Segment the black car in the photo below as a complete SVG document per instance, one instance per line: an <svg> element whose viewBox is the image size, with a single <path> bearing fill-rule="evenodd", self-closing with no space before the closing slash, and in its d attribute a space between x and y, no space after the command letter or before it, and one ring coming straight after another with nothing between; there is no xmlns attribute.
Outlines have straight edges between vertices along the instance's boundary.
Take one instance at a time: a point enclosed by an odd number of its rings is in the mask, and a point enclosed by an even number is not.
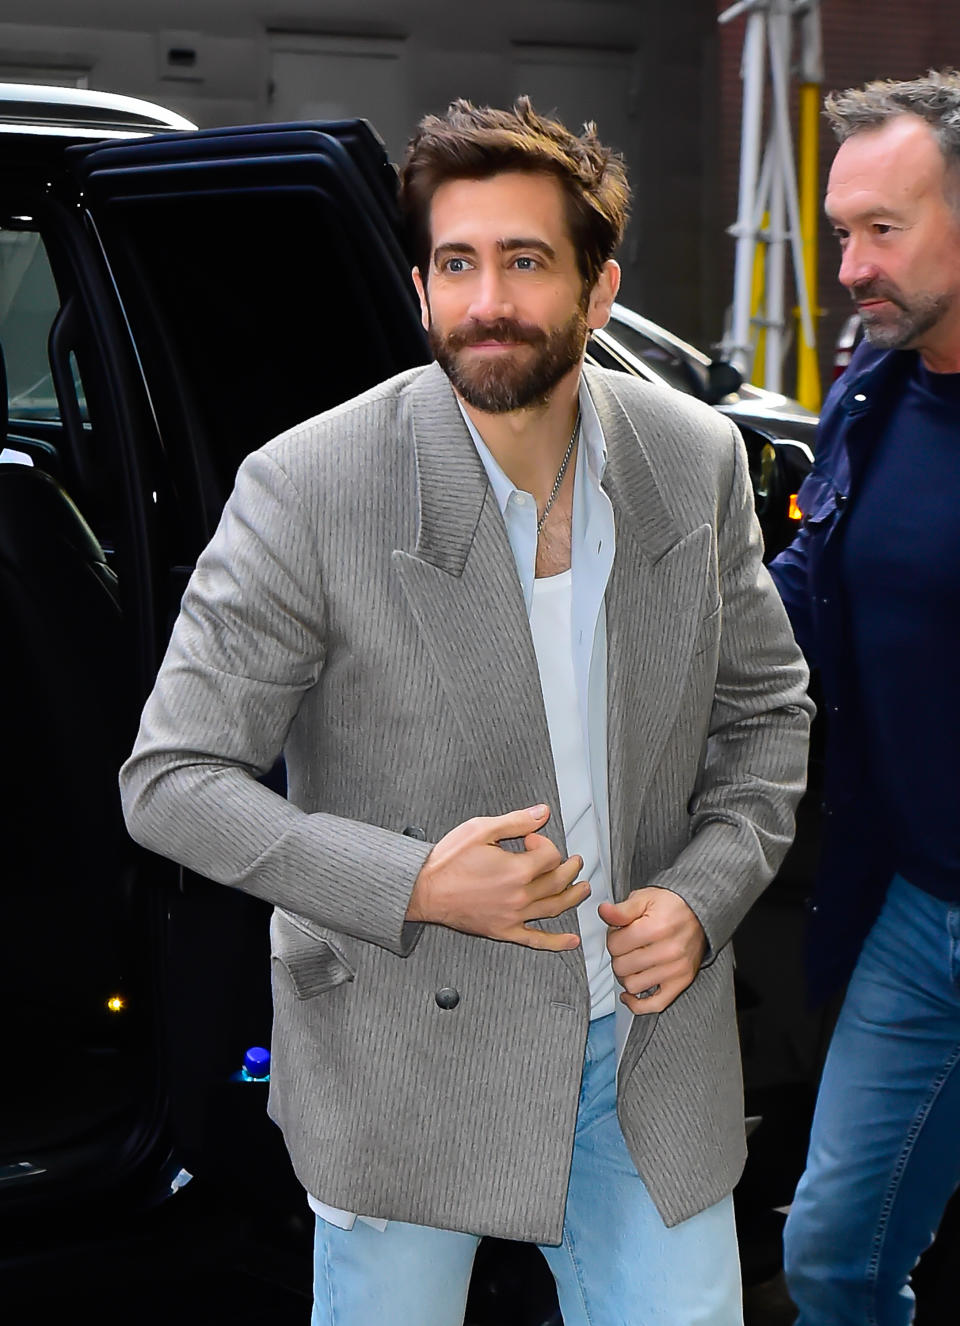
<svg viewBox="0 0 960 1326"><path fill-rule="evenodd" d="M4 409L0 486L5 861L2 915L6 1066L0 1144L0 1266L18 1275L39 1256L79 1256L77 1239L107 1238L141 1211L191 1209L187 1179L258 1221L258 1235L294 1249L292 1280L309 1275L309 1226L303 1201L245 1051L270 1044L267 907L135 848L122 827L116 783L193 564L212 533L241 458L282 430L428 358L396 205L396 171L365 121L198 130L155 106L102 94L0 85L0 408ZM736 943L752 1159L737 1198L746 1276L759 1279L777 1269L779 1215L802 1165L822 1022L802 1009L798 961L800 918L817 839L814 819L804 807L797 845ZM814 418L784 398L773 400L620 305L587 349L591 360L692 390L737 420L745 434L768 557L790 540L798 518L792 499L810 463ZM504 1325L550 1321L556 1307L530 1251L485 1242L477 1264L469 1320Z"/></svg>

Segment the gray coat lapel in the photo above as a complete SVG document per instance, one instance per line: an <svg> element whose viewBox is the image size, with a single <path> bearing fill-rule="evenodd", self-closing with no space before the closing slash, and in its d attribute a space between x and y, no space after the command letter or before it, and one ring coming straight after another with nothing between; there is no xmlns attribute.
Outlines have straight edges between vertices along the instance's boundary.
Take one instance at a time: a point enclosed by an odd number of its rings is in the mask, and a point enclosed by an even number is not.
<svg viewBox="0 0 960 1326"><path fill-rule="evenodd" d="M408 392L405 424L412 430L417 456L419 519L415 551L394 550L393 566L427 650L434 663L466 751L491 795L486 813L502 813L542 801L550 805L552 814L544 832L565 852L558 793L537 664L523 595L503 519L446 377L432 365ZM576 926L573 913L541 923L544 930L570 930ZM564 960L583 968L579 952L563 953Z"/></svg>
<svg viewBox="0 0 960 1326"><path fill-rule="evenodd" d="M588 383L602 426L607 449L607 465L603 482L614 507L616 522L616 553L606 596L608 659L607 675L608 761L612 880L615 897L622 898L630 891L630 870L643 798L677 712L702 614L710 550L710 530L706 524L682 537L662 493L650 455L672 446L664 432L663 412L649 416L634 407L630 419L605 379L588 374Z"/></svg>

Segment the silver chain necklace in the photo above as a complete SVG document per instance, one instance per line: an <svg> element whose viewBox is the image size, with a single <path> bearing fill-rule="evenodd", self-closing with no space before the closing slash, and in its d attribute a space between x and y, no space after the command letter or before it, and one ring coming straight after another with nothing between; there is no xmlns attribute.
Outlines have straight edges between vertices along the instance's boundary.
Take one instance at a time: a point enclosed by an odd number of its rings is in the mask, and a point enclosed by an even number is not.
<svg viewBox="0 0 960 1326"><path fill-rule="evenodd" d="M540 536L545 522L557 496L565 475L579 431L581 420L581 415L579 407L572 434L552 489L546 503L542 514L537 522L537 535Z"/></svg>

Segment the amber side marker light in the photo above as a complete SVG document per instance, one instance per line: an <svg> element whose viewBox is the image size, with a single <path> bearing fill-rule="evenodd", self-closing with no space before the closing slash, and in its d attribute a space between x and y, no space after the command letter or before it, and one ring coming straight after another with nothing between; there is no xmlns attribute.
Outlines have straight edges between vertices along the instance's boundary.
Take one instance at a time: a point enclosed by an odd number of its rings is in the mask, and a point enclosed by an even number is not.
<svg viewBox="0 0 960 1326"><path fill-rule="evenodd" d="M126 1001L121 995L113 995L106 1002L106 1007L110 1012L117 1013L125 1010L126 1006Z"/></svg>
<svg viewBox="0 0 960 1326"><path fill-rule="evenodd" d="M788 513L788 519L795 521L801 521L803 513L797 504L797 498L798 494L795 493L790 495Z"/></svg>

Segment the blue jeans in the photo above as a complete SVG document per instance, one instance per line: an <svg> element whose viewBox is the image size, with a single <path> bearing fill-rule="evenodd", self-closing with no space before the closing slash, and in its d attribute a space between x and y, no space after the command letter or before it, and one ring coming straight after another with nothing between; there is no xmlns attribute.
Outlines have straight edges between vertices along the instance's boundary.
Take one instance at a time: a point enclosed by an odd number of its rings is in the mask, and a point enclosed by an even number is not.
<svg viewBox="0 0 960 1326"><path fill-rule="evenodd" d="M895 875L881 913L866 942L847 991L824 1068L806 1165L785 1229L785 1268L789 1292L799 1311L798 1326L904 1326L913 1319L914 1299L908 1277L924 1249L931 1243L945 1207L960 1177L960 905L942 902Z"/></svg>
<svg viewBox="0 0 960 1326"><path fill-rule="evenodd" d="M739 1264L732 1198L727 1198L672 1229L663 1224L627 1151L616 1117L614 1015L592 1022L587 1044L562 1244L541 1247L555 1278L565 1326L742 1326ZM346 1232L318 1218L315 1251L313 1326L462 1326L477 1236L391 1221L383 1233L361 1222Z"/></svg>

